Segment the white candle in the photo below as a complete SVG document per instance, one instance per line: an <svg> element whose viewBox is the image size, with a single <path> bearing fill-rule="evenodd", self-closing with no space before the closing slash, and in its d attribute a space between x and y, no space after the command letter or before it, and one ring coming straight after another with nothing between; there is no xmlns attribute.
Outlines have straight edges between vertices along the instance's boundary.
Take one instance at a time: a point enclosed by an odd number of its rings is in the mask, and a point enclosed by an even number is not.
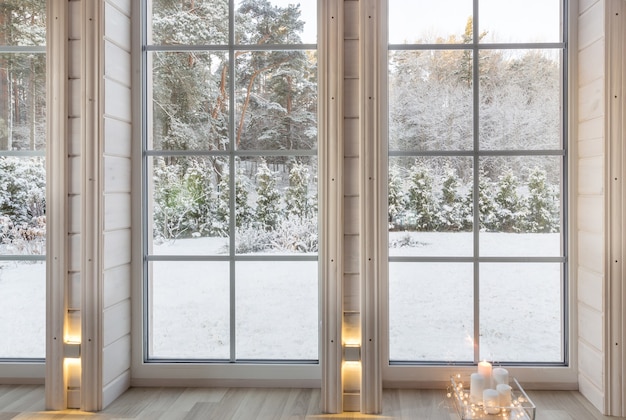
<svg viewBox="0 0 626 420"><path fill-rule="evenodd" d="M490 380L492 372L492 364L486 361L483 361L478 363L478 373L482 375L488 380Z"/></svg>
<svg viewBox="0 0 626 420"><path fill-rule="evenodd" d="M485 380L484 376L478 373L472 373L470 379L470 402L476 404L481 404L483 397L483 393L485 385Z"/></svg>
<svg viewBox="0 0 626 420"><path fill-rule="evenodd" d="M507 370L506 369L497 367L498 368L493 368L492 373L492 375L494 386L496 386L499 384L508 384L509 382L509 374Z"/></svg>
<svg viewBox="0 0 626 420"><path fill-rule="evenodd" d="M483 399L484 409L487 414L497 414L500 412L499 403L499 394L497 390L493 389L485 389L483 392Z"/></svg>
<svg viewBox="0 0 626 420"><path fill-rule="evenodd" d="M499 405L502 407L512 407L512 387L507 384L498 384L496 387L499 397Z"/></svg>

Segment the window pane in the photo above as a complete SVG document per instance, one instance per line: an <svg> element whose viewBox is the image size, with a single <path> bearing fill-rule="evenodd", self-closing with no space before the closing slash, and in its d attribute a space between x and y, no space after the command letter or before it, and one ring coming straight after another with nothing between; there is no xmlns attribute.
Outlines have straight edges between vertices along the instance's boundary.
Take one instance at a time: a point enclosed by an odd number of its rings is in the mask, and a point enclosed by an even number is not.
<svg viewBox="0 0 626 420"><path fill-rule="evenodd" d="M528 156L524 157L488 157L481 159L481 193L480 216L481 220L480 245L481 256L548 256L557 257L562 255L561 238L561 186L562 158L557 156Z"/></svg>
<svg viewBox="0 0 626 420"><path fill-rule="evenodd" d="M488 50L480 53L481 66L480 83L480 149L494 149L509 150L514 149L531 150L560 149L562 143L561 54L559 50L516 50L512 51Z"/></svg>
<svg viewBox="0 0 626 420"><path fill-rule="evenodd" d="M45 262L5 261L0 261L0 338L0 358L32 358L41 359L45 357L45 333L46 325L45 318L46 296L45 274L46 268Z"/></svg>
<svg viewBox="0 0 626 420"><path fill-rule="evenodd" d="M238 162L237 177L239 184L235 187L237 192L236 198L237 206L236 254L280 253L284 254L301 253L316 254L318 249L317 184L317 159L304 157L283 157L270 156L263 158L243 158Z"/></svg>
<svg viewBox="0 0 626 420"><path fill-rule="evenodd" d="M436 1L422 0L389 0L389 42L393 44L416 43L467 43L468 39L464 37L467 29L468 20L472 18L473 9L472 0L440 0ZM469 33L471 41L471 28Z"/></svg>
<svg viewBox="0 0 626 420"><path fill-rule="evenodd" d="M390 361L472 361L474 357L473 334L473 264L449 263L389 263L390 274L389 287Z"/></svg>
<svg viewBox="0 0 626 420"><path fill-rule="evenodd" d="M152 229L151 253L158 255L228 255L228 245L230 212L229 207L229 182L227 158L211 156L196 156L190 157L166 156L149 158L149 168L153 182L151 193L152 200L150 204L152 209L150 222Z"/></svg>
<svg viewBox="0 0 626 420"><path fill-rule="evenodd" d="M46 36L46 1L42 0L36 0L34 1L3 1L0 11L0 45L5 46L45 46Z"/></svg>
<svg viewBox="0 0 626 420"><path fill-rule="evenodd" d="M237 0L235 4L236 14L236 44L270 45L275 44L297 44L301 43L316 44L317 10L317 2L309 0L304 1L282 0L257 1L252 0Z"/></svg>
<svg viewBox="0 0 626 420"><path fill-rule="evenodd" d="M417 158L401 157L390 157L389 162L389 204L388 211L390 256L471 256L473 252L473 238L472 233L473 225L472 194L473 180L472 157L421 157Z"/></svg>
<svg viewBox="0 0 626 420"><path fill-rule="evenodd" d="M480 274L480 358L500 362L563 362L563 357L563 323L562 268L561 264L502 264L482 264Z"/></svg>
<svg viewBox="0 0 626 420"><path fill-rule="evenodd" d="M389 150L410 150L415 151L438 150L470 150L473 146L472 52L463 50L459 51L396 51L389 54Z"/></svg>
<svg viewBox="0 0 626 420"><path fill-rule="evenodd" d="M152 8L148 12L148 44L167 45L196 45L200 44L215 45L221 45L228 44L228 0L184 0L180 1L162 0L151 0Z"/></svg>
<svg viewBox="0 0 626 420"><path fill-rule="evenodd" d="M46 172L44 158L34 157L16 157L0 156L0 255L45 255L46 231L46 204L45 200L46 190Z"/></svg>
<svg viewBox="0 0 626 420"><path fill-rule="evenodd" d="M300 360L318 360L318 277L317 262L284 262L268 261L266 262L240 262L237 267L236 307L237 351L237 359Z"/></svg>
<svg viewBox="0 0 626 420"><path fill-rule="evenodd" d="M223 359L230 359L230 307L229 292L230 286L228 262L190 262L150 262L149 334L149 357L154 358Z"/></svg>
<svg viewBox="0 0 626 420"><path fill-rule="evenodd" d="M46 115L45 64L46 58L44 53L25 54L0 54L0 152L8 150L45 150L45 135Z"/></svg>
<svg viewBox="0 0 626 420"><path fill-rule="evenodd" d="M492 0L479 0L480 32L486 34L480 41L485 42L515 43L541 42L561 42L561 0L516 0L512 1Z"/></svg>
<svg viewBox="0 0 626 420"><path fill-rule="evenodd" d="M242 52L237 61L237 108L236 147L241 150L304 150L317 148L317 83L316 54L310 51L293 51L282 51Z"/></svg>
<svg viewBox="0 0 626 420"><path fill-rule="evenodd" d="M229 146L228 129L228 63L224 52L209 53L196 51L197 52L157 52L148 54L152 72L152 89L151 93L152 111L148 121L149 127L148 148L158 150L201 150L220 151L227 150Z"/></svg>

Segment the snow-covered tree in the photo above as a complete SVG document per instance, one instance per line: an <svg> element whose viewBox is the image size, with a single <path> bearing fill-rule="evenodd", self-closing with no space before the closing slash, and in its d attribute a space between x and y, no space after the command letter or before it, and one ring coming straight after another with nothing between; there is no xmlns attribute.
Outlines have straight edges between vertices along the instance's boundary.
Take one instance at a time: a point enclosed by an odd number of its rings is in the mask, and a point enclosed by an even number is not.
<svg viewBox="0 0 626 420"><path fill-rule="evenodd" d="M289 185L286 189L285 196L285 207L286 213L302 219L310 217L312 213L312 207L310 203L309 190L310 174L307 166L301 163L295 163L292 167L289 174Z"/></svg>
<svg viewBox="0 0 626 420"><path fill-rule="evenodd" d="M464 220L471 218L472 210L471 206L468 206L466 201L459 191L460 185L458 176L453 169L449 168L446 171L446 177L442 185L442 196L440 206L439 225L441 230L453 231L468 230L464 224Z"/></svg>
<svg viewBox="0 0 626 420"><path fill-rule="evenodd" d="M408 190L407 207L409 211L408 217L409 223L414 226L417 230L425 231L436 230L437 226L437 217L439 210L437 200L433 192L433 180L427 167L416 162L411 168L410 174L410 185Z"/></svg>
<svg viewBox="0 0 626 420"><path fill-rule="evenodd" d="M406 207L406 197L403 186L403 181L401 177L397 166L392 166L389 171L388 190L388 221L390 229L395 229L397 226L397 217L404 212Z"/></svg>
<svg viewBox="0 0 626 420"><path fill-rule="evenodd" d="M528 184L529 195L528 200L527 230L531 232L541 232L545 233L552 232L558 232L560 228L560 220L558 195L553 187L549 186L546 181L546 171L536 168L530 173Z"/></svg>
<svg viewBox="0 0 626 420"><path fill-rule="evenodd" d="M237 228L242 228L248 226L253 220L254 216L249 201L249 186L250 182L244 173L241 167L239 167L235 179L235 223ZM229 226L230 214L230 179L228 175L224 175L221 180L218 187L219 193L218 207L216 213L216 218L220 225L220 230L222 234L227 234Z"/></svg>
<svg viewBox="0 0 626 420"><path fill-rule="evenodd" d="M273 174L264 159L262 160L257 171L257 184L256 191L257 195L256 206L256 221L260 226L266 230L274 230L277 226L281 216L280 201L281 197L276 185L276 181Z"/></svg>
<svg viewBox="0 0 626 420"><path fill-rule="evenodd" d="M519 179L510 171L499 177L499 182L494 200L495 210L495 216L493 230L504 232L522 232L526 217L525 203L522 197L518 194L519 184Z"/></svg>

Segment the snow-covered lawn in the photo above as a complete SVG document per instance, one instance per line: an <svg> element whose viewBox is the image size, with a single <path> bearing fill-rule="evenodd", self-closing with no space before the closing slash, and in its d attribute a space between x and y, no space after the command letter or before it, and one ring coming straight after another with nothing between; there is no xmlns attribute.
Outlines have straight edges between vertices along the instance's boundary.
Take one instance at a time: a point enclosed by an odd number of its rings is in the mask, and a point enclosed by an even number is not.
<svg viewBox="0 0 626 420"><path fill-rule="evenodd" d="M171 358L228 359L230 354L231 309L235 314L236 356L241 359L318 359L318 287L316 262L254 261L237 262L235 276L235 307L231 308L229 261L213 262L153 262L152 292L149 298L151 307L150 352L154 357ZM389 307L390 333L390 356L395 360L471 361L473 357L473 264L469 262L417 263L395 262L390 264ZM559 263L492 263L480 265L481 358L497 361L561 361L561 268ZM43 357L45 353L45 263L3 263L0 274L0 357ZM472 235L464 233L414 233L408 237L403 233L391 233L391 243L407 243L412 246L392 248L391 256L472 256ZM492 256L559 256L559 234L500 234L481 234L481 254ZM161 244L154 249L154 254L223 254L224 240L197 238Z"/></svg>

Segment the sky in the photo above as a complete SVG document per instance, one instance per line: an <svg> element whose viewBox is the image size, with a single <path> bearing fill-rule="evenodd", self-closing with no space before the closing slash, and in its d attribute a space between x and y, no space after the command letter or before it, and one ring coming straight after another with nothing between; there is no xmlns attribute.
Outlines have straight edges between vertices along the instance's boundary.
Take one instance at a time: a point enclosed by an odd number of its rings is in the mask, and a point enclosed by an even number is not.
<svg viewBox="0 0 626 420"><path fill-rule="evenodd" d="M480 0L481 30L488 30L489 34L497 37L500 42L560 42L559 29L560 0ZM389 0L389 11L390 19L394 23L390 26L389 43L403 43L427 36L462 34L468 17L472 15L472 0ZM284 6L288 4L301 4L302 18L306 22L303 36L303 43L316 43L317 0L273 0L272 3L278 6Z"/></svg>

